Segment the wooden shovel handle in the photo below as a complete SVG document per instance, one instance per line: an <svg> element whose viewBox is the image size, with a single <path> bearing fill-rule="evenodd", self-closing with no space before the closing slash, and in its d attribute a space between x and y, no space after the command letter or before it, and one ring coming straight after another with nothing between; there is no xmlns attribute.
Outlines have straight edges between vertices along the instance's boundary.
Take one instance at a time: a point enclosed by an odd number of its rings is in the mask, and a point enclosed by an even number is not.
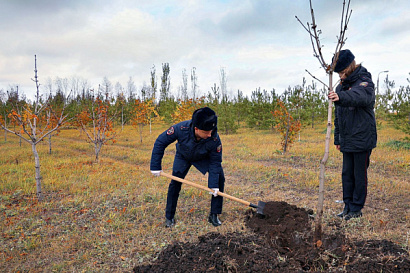
<svg viewBox="0 0 410 273"><path fill-rule="evenodd" d="M182 183L190 185L199 189L205 190L205 191L209 192L213 192L213 190L205 186L194 183L185 179L180 178L167 173L165 173L161 171L160 175L164 176ZM251 203L247 201L237 198L222 192L218 191L218 195L243 204L249 206L250 206Z"/></svg>

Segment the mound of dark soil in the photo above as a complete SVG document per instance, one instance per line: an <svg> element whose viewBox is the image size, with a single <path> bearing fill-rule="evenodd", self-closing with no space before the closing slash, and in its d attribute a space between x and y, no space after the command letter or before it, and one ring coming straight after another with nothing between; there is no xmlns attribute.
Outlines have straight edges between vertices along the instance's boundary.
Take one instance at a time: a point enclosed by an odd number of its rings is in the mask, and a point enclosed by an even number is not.
<svg viewBox="0 0 410 273"><path fill-rule="evenodd" d="M252 210L247 211L245 222L255 233L249 234L237 232L224 235L217 233L209 233L199 237L196 243L185 243L177 242L165 248L154 262L135 267L133 272L273 272L357 272L410 272L410 260L407 252L391 242L385 241L373 241L353 243L348 241L343 234L337 233L322 236L322 242L314 245L309 217L311 212L283 202L267 202L264 211L266 217L262 218Z"/></svg>

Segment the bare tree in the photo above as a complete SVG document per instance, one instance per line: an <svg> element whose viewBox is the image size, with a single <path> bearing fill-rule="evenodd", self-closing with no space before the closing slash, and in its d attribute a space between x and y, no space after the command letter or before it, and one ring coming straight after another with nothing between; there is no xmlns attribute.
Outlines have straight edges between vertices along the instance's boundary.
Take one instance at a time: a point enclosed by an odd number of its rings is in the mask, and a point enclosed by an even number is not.
<svg viewBox="0 0 410 273"><path fill-rule="evenodd" d="M57 90L64 93L64 94L68 94L69 92L69 80L67 78L63 78L57 77L56 76L55 83L57 86Z"/></svg>
<svg viewBox="0 0 410 273"><path fill-rule="evenodd" d="M161 82L160 97L160 101L164 101L168 99L170 94L169 95L170 85L170 70L169 63L163 63L162 66L162 71L163 73L161 77Z"/></svg>
<svg viewBox="0 0 410 273"><path fill-rule="evenodd" d="M197 95L197 87L198 89L197 81L198 79L196 73L196 69L194 66L191 71L191 87L192 93L192 97L195 101L195 99Z"/></svg>
<svg viewBox="0 0 410 273"><path fill-rule="evenodd" d="M312 46L314 52L314 56L318 59L322 67L328 75L329 84L327 85L319 80L308 71L306 70L312 77L322 83L331 91L333 90L333 71L338 58L339 53L346 40L345 35L352 11L349 11L350 4L350 0L347 1L347 8L346 5L346 1L344 0L341 18L340 31L339 35L337 37L337 42L332 63L328 64L323 56L322 47L320 40L321 31L317 26L311 0L310 0L311 22L305 26L296 15L296 18L309 34ZM332 101L328 99L328 109L327 130L325 144L325 153L320 163L319 186L319 194L317 212L315 226L315 240L317 241L321 240L322 230L322 220L323 210L324 192L325 168L329 155L329 151L332 123Z"/></svg>
<svg viewBox="0 0 410 273"><path fill-rule="evenodd" d="M85 109L80 113L76 116L77 126L83 130L87 136L89 142L91 142L94 146L95 158L95 162L98 163L99 159L100 152L103 146L110 141L115 142L116 133L113 127L113 123L117 116L115 112L113 114L110 110L110 102L107 100L103 101L97 96L92 102L89 109Z"/></svg>
<svg viewBox="0 0 410 273"><path fill-rule="evenodd" d="M182 79L181 92L181 96L182 100L187 100L188 98L187 89L188 91L188 78L187 73L185 67L182 71Z"/></svg>
<svg viewBox="0 0 410 273"><path fill-rule="evenodd" d="M1 127L5 130L17 136L31 145L31 146L35 161L35 170L36 190L37 196L39 200L43 200L40 167L40 160L36 145L46 137L61 127L66 121L66 115L64 115L65 104L59 115L53 110L49 101L42 102L39 90L39 83L37 71L37 60L35 54L35 73L33 81L35 82L36 88L36 94L34 103L31 105L25 102L21 103L17 102L14 106L9 115L18 125L20 130L12 130L5 127L5 124L1 123ZM52 123L51 121L53 117L58 122Z"/></svg>
<svg viewBox="0 0 410 273"><path fill-rule="evenodd" d="M220 70L220 80L221 94L222 98L226 97L227 95L227 79L226 72L224 67L221 67Z"/></svg>
<svg viewBox="0 0 410 273"><path fill-rule="evenodd" d="M149 98L155 99L156 97L157 87L156 70L155 65L153 65L153 67L151 69L151 77L150 81L151 85L151 93Z"/></svg>
<svg viewBox="0 0 410 273"><path fill-rule="evenodd" d="M131 101L135 99L136 95L136 90L137 90L134 82L132 77L130 76L128 81L127 84L127 91L126 89L128 96L128 100Z"/></svg>
<svg viewBox="0 0 410 273"><path fill-rule="evenodd" d="M0 114L0 123L7 127L7 93L2 90L4 89L0 89L0 99L2 112ZM7 132L8 131L4 130L5 135L4 136L4 140L6 143L7 139Z"/></svg>
<svg viewBox="0 0 410 273"><path fill-rule="evenodd" d="M211 87L213 98L214 103L218 104L219 103L220 95L220 87L216 85L216 84L215 82L213 87Z"/></svg>
<svg viewBox="0 0 410 273"><path fill-rule="evenodd" d="M106 77L103 78L103 82L100 86L101 90L98 90L102 92L103 92L105 96L105 100L107 101L111 101L113 97L112 90L113 89L111 81Z"/></svg>

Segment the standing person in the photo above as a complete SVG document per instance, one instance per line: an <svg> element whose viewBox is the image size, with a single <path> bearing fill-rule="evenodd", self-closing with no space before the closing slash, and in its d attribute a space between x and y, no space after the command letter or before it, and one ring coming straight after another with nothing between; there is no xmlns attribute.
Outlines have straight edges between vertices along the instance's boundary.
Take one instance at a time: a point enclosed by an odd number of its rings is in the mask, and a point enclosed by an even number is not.
<svg viewBox="0 0 410 273"><path fill-rule="evenodd" d="M342 185L343 191L344 210L336 216L338 216L348 220L362 216L362 209L366 201L368 180L367 170L372 149L376 147L377 138L376 125L374 110L375 100L374 83L372 82L371 75L361 64L356 64L355 57L350 50L346 49L339 52L338 59L335 66L334 71L338 73L340 78L340 83L337 87L335 92L333 91L328 94L328 98L334 102L335 106L335 118L334 143L337 149L343 153Z"/></svg>
<svg viewBox="0 0 410 273"><path fill-rule="evenodd" d="M173 165L173 175L180 178L185 178L192 164L203 174L209 173L208 180L208 187L212 189L211 206L210 212L208 220L212 225L217 226L222 225L217 215L222 213L223 198L217 194L219 191L223 192L225 179L223 170L221 165L222 159L222 146L221 141L217 132L217 116L213 110L207 107L194 110L191 120L184 121L172 126L166 131L159 135L155 142L151 159L150 170L154 176L159 176L162 170L161 163L166 147L177 140L176 148L176 152ZM176 211L177 203L182 183L171 179L168 190L167 201L165 213L166 219L166 227L171 227L175 224L174 216Z"/></svg>

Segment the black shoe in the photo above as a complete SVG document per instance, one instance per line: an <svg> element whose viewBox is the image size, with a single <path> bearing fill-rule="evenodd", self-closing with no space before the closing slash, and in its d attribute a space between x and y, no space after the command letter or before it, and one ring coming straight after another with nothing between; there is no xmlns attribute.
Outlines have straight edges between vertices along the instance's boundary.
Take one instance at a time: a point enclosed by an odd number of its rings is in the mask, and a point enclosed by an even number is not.
<svg viewBox="0 0 410 273"><path fill-rule="evenodd" d="M348 221L349 220L353 218L357 218L362 217L362 212L360 211L355 212L351 211L344 217L344 220Z"/></svg>
<svg viewBox="0 0 410 273"><path fill-rule="evenodd" d="M169 220L169 219L166 218L165 226L170 228L171 227L175 224L175 223L174 219Z"/></svg>
<svg viewBox="0 0 410 273"><path fill-rule="evenodd" d="M338 217L343 218L350 212L346 209L345 208L342 212L336 215Z"/></svg>
<svg viewBox="0 0 410 273"><path fill-rule="evenodd" d="M212 225L216 227L216 226L220 226L222 224L217 215L218 214L215 214L211 213L208 218L208 222L212 224Z"/></svg>

